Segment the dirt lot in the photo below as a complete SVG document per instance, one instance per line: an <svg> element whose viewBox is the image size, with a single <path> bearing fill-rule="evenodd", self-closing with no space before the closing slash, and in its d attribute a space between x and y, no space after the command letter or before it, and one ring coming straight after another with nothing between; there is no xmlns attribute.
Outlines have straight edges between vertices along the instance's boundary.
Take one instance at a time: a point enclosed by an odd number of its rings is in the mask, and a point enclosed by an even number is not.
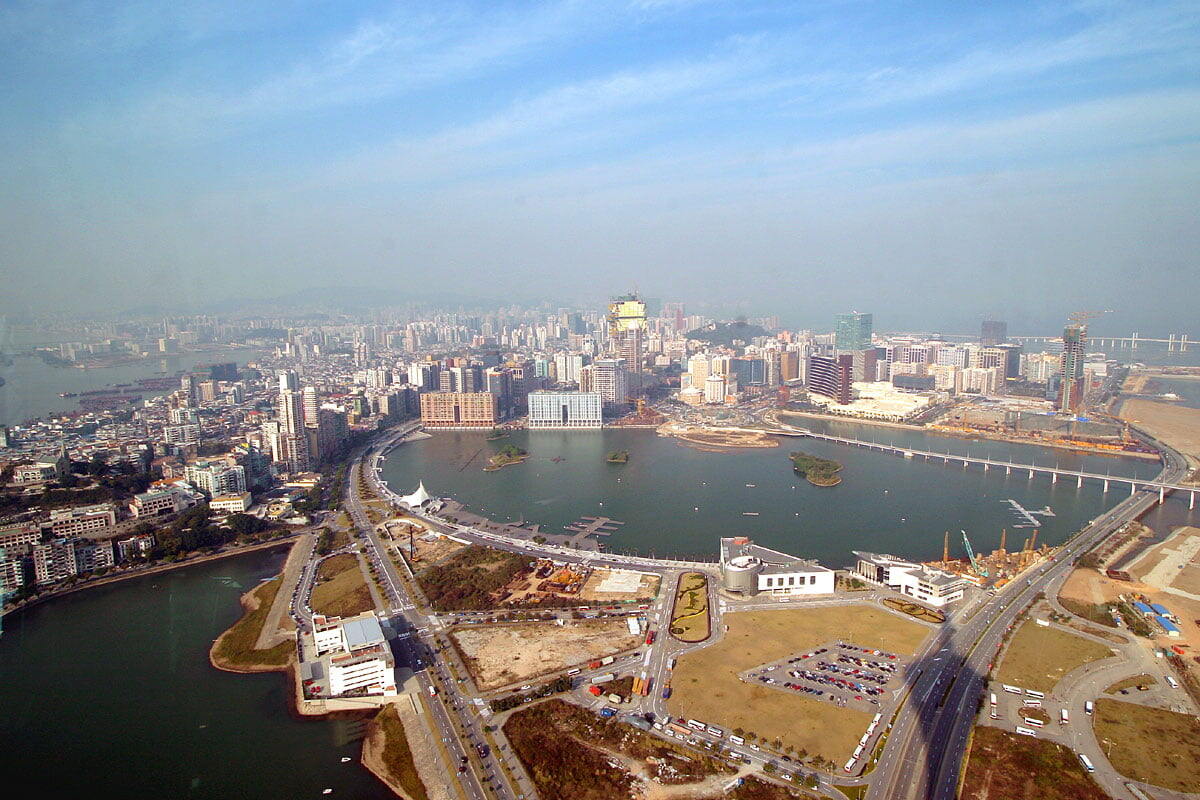
<svg viewBox="0 0 1200 800"><path fill-rule="evenodd" d="M1123 400L1120 417L1135 423L1156 437L1179 450L1188 456L1193 468L1200 464L1200 409L1193 409L1171 404L1134 398Z"/></svg>
<svg viewBox="0 0 1200 800"><path fill-rule="evenodd" d="M1122 591L1128 591L1121 586L1129 586L1110 579L1093 569L1077 568L1070 575L1060 591L1060 597L1076 600L1080 602L1096 605L1102 605L1109 602L1115 602Z"/></svg>
<svg viewBox="0 0 1200 800"><path fill-rule="evenodd" d="M601 620L575 623L562 626L552 623L530 623L461 627L450 633L463 655L480 689L491 689L555 672L590 659L625 651L641 643L641 637L630 635L625 620Z"/></svg>
<svg viewBox="0 0 1200 800"><path fill-rule="evenodd" d="M927 628L866 604L835 607L728 613L723 618L729 629L716 644L680 657L672 679L673 695L667 704L672 715L698 719L730 729L740 728L771 740L777 738L799 750L843 764L869 723L871 715L739 680L739 672L839 639L904 655L913 653L930 632Z"/></svg>
<svg viewBox="0 0 1200 800"><path fill-rule="evenodd" d="M597 589L603 582L615 574L619 577L623 570L601 569L594 569L585 582L581 591L578 596L580 600L588 603L595 602L605 603L627 601L642 598L652 598L656 596L659 588L660 578L656 575L640 575L637 590L633 592L601 592Z"/></svg>
<svg viewBox="0 0 1200 800"><path fill-rule="evenodd" d="M413 532L413 557L411 561L414 566L419 565L423 566L443 561L468 546L443 536L434 536L427 534L422 530L418 529ZM409 554L408 547L408 533L406 524L389 524L388 528L407 559Z"/></svg>
<svg viewBox="0 0 1200 800"><path fill-rule="evenodd" d="M1105 698L1096 700L1095 733L1113 767L1127 777L1178 791L1195 791L1200 784L1200 719L1192 716Z"/></svg>
<svg viewBox="0 0 1200 800"><path fill-rule="evenodd" d="M1150 549L1128 569L1132 576L1156 589L1171 587L1200 595L1200 528L1185 526L1174 530L1166 540Z"/></svg>
<svg viewBox="0 0 1200 800"><path fill-rule="evenodd" d="M963 800L1109 800L1108 795L1100 789L1085 771L1072 752L1058 744L981 725L974 730L965 771L962 794Z"/></svg>
<svg viewBox="0 0 1200 800"><path fill-rule="evenodd" d="M1007 646L997 673L997 679L1004 683L1049 693L1064 675L1083 664L1111 656L1112 652L1108 647L1057 629L1040 626L1028 619L1018 629Z"/></svg>

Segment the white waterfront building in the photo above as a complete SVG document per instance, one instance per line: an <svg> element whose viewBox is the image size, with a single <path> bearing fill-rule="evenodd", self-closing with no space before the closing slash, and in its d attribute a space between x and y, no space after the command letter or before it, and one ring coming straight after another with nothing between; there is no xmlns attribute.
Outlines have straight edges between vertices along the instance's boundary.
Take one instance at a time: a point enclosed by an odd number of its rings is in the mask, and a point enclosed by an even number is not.
<svg viewBox="0 0 1200 800"><path fill-rule="evenodd" d="M602 427L602 400L599 392L564 391L535 391L528 394L528 428L533 429L596 429Z"/></svg>
<svg viewBox="0 0 1200 800"><path fill-rule="evenodd" d="M891 555L852 551L857 561L852 574L871 583L889 588L929 605L941 607L962 599L969 581L961 576L921 564L901 559Z"/></svg>
<svg viewBox="0 0 1200 800"><path fill-rule="evenodd" d="M835 572L814 561L801 558L757 545L745 537L730 537L720 539L720 563L723 585L726 590L748 596L766 593L777 595L798 595L833 594L835 590Z"/></svg>

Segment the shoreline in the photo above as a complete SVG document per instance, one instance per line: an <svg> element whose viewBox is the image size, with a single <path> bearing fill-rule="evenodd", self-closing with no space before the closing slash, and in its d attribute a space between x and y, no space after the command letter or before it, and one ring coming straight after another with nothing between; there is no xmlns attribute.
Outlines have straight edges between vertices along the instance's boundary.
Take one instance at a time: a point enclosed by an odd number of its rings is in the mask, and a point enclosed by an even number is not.
<svg viewBox="0 0 1200 800"><path fill-rule="evenodd" d="M229 550L185 559L181 561L133 570L115 575L107 575L67 588L44 594L14 606L4 608L0 613L2 617L14 612L34 607L42 603L75 593L135 578L162 573L189 566L295 543L300 534L298 532L271 541L237 547Z"/></svg>

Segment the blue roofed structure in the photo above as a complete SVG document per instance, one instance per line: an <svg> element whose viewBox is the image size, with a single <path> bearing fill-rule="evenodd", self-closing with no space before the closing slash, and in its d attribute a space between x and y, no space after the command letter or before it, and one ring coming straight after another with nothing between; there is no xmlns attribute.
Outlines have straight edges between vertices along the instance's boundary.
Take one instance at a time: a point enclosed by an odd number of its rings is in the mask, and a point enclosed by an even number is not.
<svg viewBox="0 0 1200 800"><path fill-rule="evenodd" d="M1173 623L1169 620L1162 616L1155 616L1154 619L1157 624L1170 636L1176 637L1181 635L1180 629Z"/></svg>
<svg viewBox="0 0 1200 800"><path fill-rule="evenodd" d="M1144 614L1154 616L1156 611L1144 602L1138 601L1133 604L1133 606L1136 610Z"/></svg>

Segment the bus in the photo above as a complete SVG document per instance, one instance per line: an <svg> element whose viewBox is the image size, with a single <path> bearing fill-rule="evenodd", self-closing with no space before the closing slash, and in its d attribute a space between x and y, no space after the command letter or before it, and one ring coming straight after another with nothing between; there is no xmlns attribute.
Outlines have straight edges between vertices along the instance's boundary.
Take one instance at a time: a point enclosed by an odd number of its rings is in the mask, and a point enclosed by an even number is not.
<svg viewBox="0 0 1200 800"><path fill-rule="evenodd" d="M705 732L706 726L701 722L690 718L687 722L687 727L700 732Z"/></svg>
<svg viewBox="0 0 1200 800"><path fill-rule="evenodd" d="M1043 727L1045 723L1040 720L1032 718L1027 717L1023 717L1023 721L1029 726L1039 728Z"/></svg>
<svg viewBox="0 0 1200 800"><path fill-rule="evenodd" d="M994 692L990 694L990 705L993 707L997 705L997 697Z"/></svg>
<svg viewBox="0 0 1200 800"><path fill-rule="evenodd" d="M1038 699L1044 699L1045 696L1044 693L1036 691L1029 689L1025 689L1025 694L1026 696Z"/></svg>
<svg viewBox="0 0 1200 800"><path fill-rule="evenodd" d="M1030 736L1036 738L1037 735L1035 730L1028 728L1020 726L1016 726L1015 731L1019 734Z"/></svg>
<svg viewBox="0 0 1200 800"><path fill-rule="evenodd" d="M1070 721L1069 717L1069 713L1067 709L1063 708L1060 712L1060 724L1064 726L1068 725Z"/></svg>
<svg viewBox="0 0 1200 800"><path fill-rule="evenodd" d="M1168 675L1164 677L1172 689L1179 689L1181 684L1172 676Z"/></svg>
<svg viewBox="0 0 1200 800"><path fill-rule="evenodd" d="M1002 684L1002 688L1004 692L1021 695L1023 691L1018 687Z"/></svg>
<svg viewBox="0 0 1200 800"><path fill-rule="evenodd" d="M1095 771L1094 765L1086 755L1082 753L1077 753L1077 756L1087 772L1091 773Z"/></svg>

